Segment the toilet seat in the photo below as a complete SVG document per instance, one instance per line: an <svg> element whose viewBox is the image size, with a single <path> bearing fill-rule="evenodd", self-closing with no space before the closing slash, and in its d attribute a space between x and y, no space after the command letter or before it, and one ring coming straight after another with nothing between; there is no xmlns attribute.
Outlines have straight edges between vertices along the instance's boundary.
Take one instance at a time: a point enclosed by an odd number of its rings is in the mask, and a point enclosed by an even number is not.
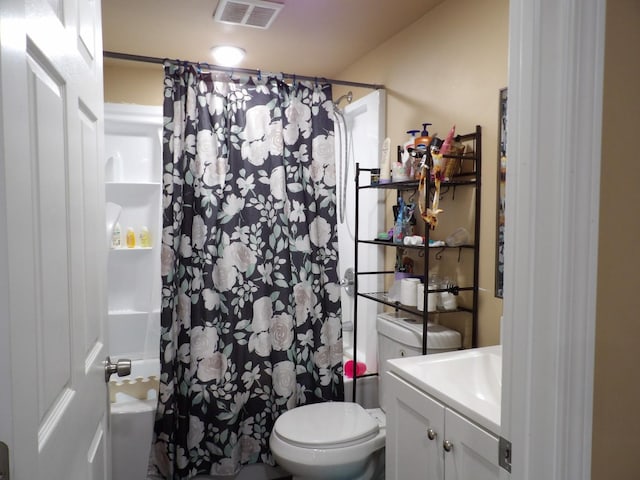
<svg viewBox="0 0 640 480"><path fill-rule="evenodd" d="M373 438L379 433L379 424L363 407L356 403L344 402L327 402L301 406L286 412L279 417L274 426L274 432L283 440L292 445L303 448L340 448L364 442Z"/></svg>

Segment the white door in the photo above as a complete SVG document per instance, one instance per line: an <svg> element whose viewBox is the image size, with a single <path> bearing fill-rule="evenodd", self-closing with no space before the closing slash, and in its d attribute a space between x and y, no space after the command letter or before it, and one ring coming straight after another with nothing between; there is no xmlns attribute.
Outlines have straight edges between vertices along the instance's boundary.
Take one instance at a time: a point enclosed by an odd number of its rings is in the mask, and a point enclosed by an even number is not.
<svg viewBox="0 0 640 480"><path fill-rule="evenodd" d="M339 218L338 235L340 266L340 278L344 278L346 270L354 267L355 211L355 167L358 162L361 168L377 168L380 164L381 150L385 132L386 100L386 90L377 90L343 107L349 146L346 164L336 166L338 174L338 209L344 209L343 221ZM358 361L366 363L369 372L375 372L377 355L376 315L380 310L380 304L366 300L361 300L358 305ZM359 238L373 240L380 229L384 229L384 195L378 189L361 190L360 199ZM360 244L359 271L381 271L384 263L384 257L380 247ZM359 292L376 292L384 289L379 275L369 275L359 277ZM344 326L353 322L353 298L342 289L341 298ZM352 350L353 340L351 332L345 332L345 350ZM361 185L368 184L370 177L363 173L360 179ZM336 153L340 151L340 145L336 144ZM335 158L340 162L340 154Z"/></svg>
<svg viewBox="0 0 640 480"><path fill-rule="evenodd" d="M106 248L102 151L103 136L101 12L99 0L4 0L0 1L0 271L0 440L9 446L12 480L85 480L109 478L108 406L103 363L105 356L105 270Z"/></svg>

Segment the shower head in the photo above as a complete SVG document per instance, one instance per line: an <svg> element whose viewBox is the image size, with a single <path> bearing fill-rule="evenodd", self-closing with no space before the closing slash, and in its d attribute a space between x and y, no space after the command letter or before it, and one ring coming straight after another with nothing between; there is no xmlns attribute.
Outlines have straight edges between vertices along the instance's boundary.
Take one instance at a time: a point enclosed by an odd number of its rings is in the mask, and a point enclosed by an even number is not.
<svg viewBox="0 0 640 480"><path fill-rule="evenodd" d="M352 91L349 91L348 93L341 96L334 102L335 106L338 107L341 101L345 99L347 100L347 103L351 103L353 98L353 96Z"/></svg>

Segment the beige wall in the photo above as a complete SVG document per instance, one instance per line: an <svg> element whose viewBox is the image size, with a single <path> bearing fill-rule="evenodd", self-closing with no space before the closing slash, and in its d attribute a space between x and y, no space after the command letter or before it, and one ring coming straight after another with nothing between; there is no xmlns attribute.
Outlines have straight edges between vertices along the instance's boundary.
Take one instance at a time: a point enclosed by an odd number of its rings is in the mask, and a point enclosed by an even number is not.
<svg viewBox="0 0 640 480"><path fill-rule="evenodd" d="M636 371L638 367L638 340L640 336L640 313L638 273L640 269L640 223L638 216L640 201L640 163L634 154L640 123L640 91L636 88L640 83L640 58L634 49L640 44L640 3L636 0L609 0L607 4L601 181L596 340L592 467L592 480L625 479L640 478L640 412L640 385Z"/></svg>
<svg viewBox="0 0 640 480"><path fill-rule="evenodd" d="M104 102L109 103L126 103L143 105L162 106L163 96L163 69L162 65L147 64L105 59L104 68Z"/></svg>
<svg viewBox="0 0 640 480"><path fill-rule="evenodd" d="M363 82L384 84L387 90L387 134L391 139L392 151L406 140L406 130L418 128L422 122L428 121L434 124L430 131L444 137L452 124L456 124L457 131L461 133L472 132L476 124L481 125L483 133L482 166L480 285L478 342L480 346L499 343L500 319L502 312L502 301L494 296L496 208L498 93L507 83L508 19L508 0L447 0L402 32L368 54L341 74L341 78ZM445 211L441 216L441 223L434 233L434 238L444 238L454 229L457 212ZM367 91L353 90L357 97Z"/></svg>

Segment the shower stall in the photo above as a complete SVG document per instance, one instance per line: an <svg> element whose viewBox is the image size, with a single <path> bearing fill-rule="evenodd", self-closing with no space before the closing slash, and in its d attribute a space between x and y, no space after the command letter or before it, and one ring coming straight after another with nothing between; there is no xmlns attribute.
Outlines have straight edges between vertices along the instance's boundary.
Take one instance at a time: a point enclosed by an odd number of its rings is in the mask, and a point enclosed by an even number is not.
<svg viewBox="0 0 640 480"><path fill-rule="evenodd" d="M132 361L131 374L126 377L114 377L109 384L112 436L112 470L114 480L145 478L155 413L159 368L160 291L161 181L161 156L162 108L133 105L105 104L105 188L107 204L107 240L109 244L107 289L108 293L108 340L109 354L112 359L128 358Z"/></svg>
<svg viewBox="0 0 640 480"><path fill-rule="evenodd" d="M386 92L381 88L341 107L341 114L337 115L337 123L344 122L344 126L336 125L336 155L339 256L340 279L350 278L348 270L354 268L355 211L354 207L355 191L355 167L356 161L363 168L376 168L380 166L381 149L385 134L385 118ZM346 288L341 288L341 294L344 341L345 362L353 358L354 345L357 349L357 361L366 364L365 375L377 373L377 349L376 318L381 309L381 304L360 299L358 306L357 339L354 338L354 297L349 294ZM360 201L360 218L368 220L360 225L359 237L374 239L379 231L385 231L385 194L379 189L369 189L361 192ZM374 245L362 244L359 248L359 266L361 271L383 271L384 257L379 248ZM377 407L377 377L370 376L356 381L358 391L356 397L359 403L368 408ZM359 290L372 292L385 290L379 275L359 276ZM352 397L352 380L345 378L345 398L349 401ZM366 183L369 179L359 179Z"/></svg>

